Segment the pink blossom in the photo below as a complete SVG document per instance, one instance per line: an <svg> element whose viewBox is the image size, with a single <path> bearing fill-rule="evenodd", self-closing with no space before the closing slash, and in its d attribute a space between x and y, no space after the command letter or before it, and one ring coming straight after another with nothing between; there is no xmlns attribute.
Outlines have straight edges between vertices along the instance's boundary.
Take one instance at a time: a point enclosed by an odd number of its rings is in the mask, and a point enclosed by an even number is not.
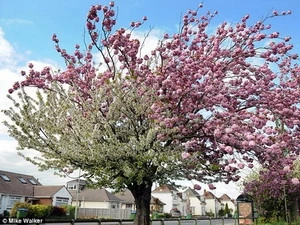
<svg viewBox="0 0 300 225"><path fill-rule="evenodd" d="M201 190L201 186L199 184L195 184L194 187L195 190Z"/></svg>
<svg viewBox="0 0 300 225"><path fill-rule="evenodd" d="M256 146L256 145L255 141L251 140L249 143L249 146L252 147Z"/></svg>
<svg viewBox="0 0 300 225"><path fill-rule="evenodd" d="M285 171L289 172L290 170L290 166L284 166L283 171Z"/></svg>
<svg viewBox="0 0 300 225"><path fill-rule="evenodd" d="M31 70L34 66L33 63L29 63L28 66Z"/></svg>
<svg viewBox="0 0 300 225"><path fill-rule="evenodd" d="M214 130L214 134L216 137L220 137L222 135L222 131L221 130L217 128L217 129Z"/></svg>
<svg viewBox="0 0 300 225"><path fill-rule="evenodd" d="M255 137L251 134L249 134L245 137L249 140L255 139L253 138Z"/></svg>
<svg viewBox="0 0 300 225"><path fill-rule="evenodd" d="M216 189L216 187L212 184L208 184L209 189L212 190Z"/></svg>
<svg viewBox="0 0 300 225"><path fill-rule="evenodd" d="M224 171L229 172L231 169L231 167L227 165L226 167L225 165Z"/></svg>
<svg viewBox="0 0 300 225"><path fill-rule="evenodd" d="M244 168L244 164L242 163L238 163L238 165L239 169L243 169Z"/></svg>
<svg viewBox="0 0 300 225"><path fill-rule="evenodd" d="M226 152L230 154L234 153L233 152L233 150L231 146L226 146L225 149Z"/></svg>
<svg viewBox="0 0 300 225"><path fill-rule="evenodd" d="M190 157L190 153L187 152L183 152L181 155L182 159L186 159Z"/></svg>
<svg viewBox="0 0 300 225"><path fill-rule="evenodd" d="M280 14L278 12L274 10L273 13L274 16L278 16Z"/></svg>
<svg viewBox="0 0 300 225"><path fill-rule="evenodd" d="M232 133L233 129L232 131L232 128L225 128L225 132L228 134Z"/></svg>
<svg viewBox="0 0 300 225"><path fill-rule="evenodd" d="M292 178L291 181L294 185L298 185L300 182L298 178Z"/></svg>

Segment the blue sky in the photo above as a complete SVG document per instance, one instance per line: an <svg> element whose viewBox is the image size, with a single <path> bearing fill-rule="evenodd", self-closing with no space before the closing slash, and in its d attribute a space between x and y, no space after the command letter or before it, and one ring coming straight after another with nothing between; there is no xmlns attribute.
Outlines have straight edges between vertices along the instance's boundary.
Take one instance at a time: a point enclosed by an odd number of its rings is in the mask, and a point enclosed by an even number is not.
<svg viewBox="0 0 300 225"><path fill-rule="evenodd" d="M106 4L110 1L84 0L54 0L48 1L28 0L24 1L14 0L0 0L0 109L6 108L9 104L5 96L9 87L20 77L18 73L30 61L34 62L39 65L44 65L45 63L62 65L62 61L54 49L54 44L51 39L53 33L57 33L61 46L72 52L75 44L83 45L83 40L85 17L91 4ZM291 36L296 51L300 52L300 0L253 0L249 1L233 0L204 0L204 7L200 13L218 10L218 14L211 23L212 30L219 24L224 21L232 23L239 22L240 18L250 13L250 22L255 22L265 17L274 10L281 12L285 10L292 10L292 15L274 18L268 21L272 25L273 29L278 31L284 36ZM201 1L193 0L118 0L114 2L118 11L118 23L117 27L128 26L131 21L141 20L143 16L147 16L148 20L140 30L145 31L152 27L161 32L175 33L180 19L180 15L185 13L189 9L195 9ZM38 172L37 168L26 162L20 157L16 155L16 142L9 138L4 127L0 124L0 169L13 171L30 173L39 177L43 184L53 184L58 183L63 184L64 180L52 175L52 171L47 175ZM2 114L0 120L4 120Z"/></svg>
<svg viewBox="0 0 300 225"><path fill-rule="evenodd" d="M50 59L57 57L51 37L53 33L57 34L65 48L73 51L73 46L77 43L82 44L84 31L85 17L88 9L90 5L109 1L85 0L86 1L58 0L45 1L31 0L22 1L14 0L0 0L0 24L5 34L6 39L14 46L19 53L30 52L30 59L34 58L39 60ZM265 0L261 1L257 0L246 1L234 0L204 0L203 14L208 10L213 11L218 10L219 14L213 21L213 27L223 21L236 22L246 14L251 14L251 21L256 21L264 17L270 12L275 9L280 12L284 10L292 10L293 14L291 16L275 18L270 21L276 29L287 35L300 38L298 26L300 19L300 4L298 0ZM180 15L188 9L195 9L200 2L196 0L153 0L149 1L143 0L120 0L115 2L118 7L119 26L127 26L133 20L140 20L143 16L147 16L148 20L145 25L141 28L146 30L151 26L171 33L175 31L177 25L180 20Z"/></svg>

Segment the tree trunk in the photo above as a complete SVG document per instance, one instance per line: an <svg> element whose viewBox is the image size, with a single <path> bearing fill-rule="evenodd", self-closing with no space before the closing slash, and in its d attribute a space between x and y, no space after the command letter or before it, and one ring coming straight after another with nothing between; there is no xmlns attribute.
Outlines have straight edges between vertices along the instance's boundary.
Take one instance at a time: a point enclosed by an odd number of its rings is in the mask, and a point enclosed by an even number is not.
<svg viewBox="0 0 300 225"><path fill-rule="evenodd" d="M150 209L151 193L152 183L151 181L149 182L144 182L141 184L136 184L138 183L133 184L128 187L135 199L136 209L136 216L134 221L134 225L150 225Z"/></svg>

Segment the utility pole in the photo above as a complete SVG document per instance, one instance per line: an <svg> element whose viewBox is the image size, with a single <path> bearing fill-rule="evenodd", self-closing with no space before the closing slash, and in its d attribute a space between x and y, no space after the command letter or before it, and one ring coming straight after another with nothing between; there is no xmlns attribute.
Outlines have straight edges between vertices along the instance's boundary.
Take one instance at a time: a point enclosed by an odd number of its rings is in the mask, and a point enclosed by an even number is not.
<svg viewBox="0 0 300 225"><path fill-rule="evenodd" d="M284 199L285 209L286 221L289 225L290 224L289 215L288 208L287 207L287 203L286 192L285 183L283 187L284 193Z"/></svg>

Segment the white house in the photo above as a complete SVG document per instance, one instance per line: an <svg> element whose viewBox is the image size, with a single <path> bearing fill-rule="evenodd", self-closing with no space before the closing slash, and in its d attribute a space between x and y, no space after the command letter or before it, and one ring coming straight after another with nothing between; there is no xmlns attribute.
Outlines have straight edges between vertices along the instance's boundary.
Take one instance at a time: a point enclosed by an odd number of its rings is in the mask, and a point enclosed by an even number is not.
<svg viewBox="0 0 300 225"><path fill-rule="evenodd" d="M72 203L72 196L65 186L61 185L62 186L35 186L34 189L34 200L36 204L39 204L56 206L71 205Z"/></svg>
<svg viewBox="0 0 300 225"><path fill-rule="evenodd" d="M205 207L206 214L213 214L214 218L215 217L217 216L219 211L222 207L221 201L215 196L212 192L204 190L203 197L206 204Z"/></svg>
<svg viewBox="0 0 300 225"><path fill-rule="evenodd" d="M222 207L226 208L225 207L227 203L229 209L231 213L232 214L233 214L236 208L235 201L236 200L232 200L227 194L223 194L219 199L221 201Z"/></svg>
<svg viewBox="0 0 300 225"><path fill-rule="evenodd" d="M126 189L126 190L119 192L115 193L115 197L116 196L123 201L121 203L121 208L124 209L136 210L135 200L130 190ZM150 209L151 211L162 212L165 204L159 199L152 196L151 195Z"/></svg>
<svg viewBox="0 0 300 225"><path fill-rule="evenodd" d="M166 213L171 213L169 212L173 209L177 209L183 214L181 215L186 215L186 209L187 205L186 204L186 200L183 200L182 197L182 193L181 193L174 187L171 185L166 184L159 186L159 187L152 191L152 196L159 199L161 201L165 204L163 208L163 212Z"/></svg>
<svg viewBox="0 0 300 225"><path fill-rule="evenodd" d="M71 191L72 197L73 195L73 200L72 205L75 206L77 205L80 208L92 208L97 209L95 208L104 209L119 209L121 205L122 200L117 197L105 189L104 188L100 189L93 189L85 188L78 193L77 194L76 190ZM78 204L77 202L78 199Z"/></svg>
<svg viewBox="0 0 300 225"><path fill-rule="evenodd" d="M187 211L188 211L194 215L199 215L204 216L206 212L205 209L206 204L203 196L200 195L196 190L189 188L188 188L182 193L182 197L185 201L186 200L187 207Z"/></svg>

